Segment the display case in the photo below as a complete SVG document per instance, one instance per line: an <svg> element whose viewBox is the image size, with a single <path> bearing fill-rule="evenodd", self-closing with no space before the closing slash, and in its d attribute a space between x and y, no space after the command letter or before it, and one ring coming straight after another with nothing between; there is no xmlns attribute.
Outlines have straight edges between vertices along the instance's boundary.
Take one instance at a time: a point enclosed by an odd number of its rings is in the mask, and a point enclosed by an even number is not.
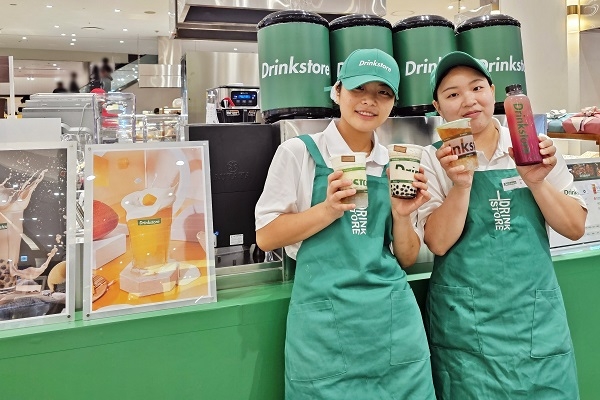
<svg viewBox="0 0 600 400"><path fill-rule="evenodd" d="M136 111L135 102L135 95L131 93L109 92L110 93L97 94L101 110L99 137L98 143L128 143L137 141L136 132L135 115Z"/></svg>
<svg viewBox="0 0 600 400"><path fill-rule="evenodd" d="M184 140L184 133L183 126L181 122L181 116L177 114L143 114L141 115L136 115L136 141L151 142L171 142Z"/></svg>

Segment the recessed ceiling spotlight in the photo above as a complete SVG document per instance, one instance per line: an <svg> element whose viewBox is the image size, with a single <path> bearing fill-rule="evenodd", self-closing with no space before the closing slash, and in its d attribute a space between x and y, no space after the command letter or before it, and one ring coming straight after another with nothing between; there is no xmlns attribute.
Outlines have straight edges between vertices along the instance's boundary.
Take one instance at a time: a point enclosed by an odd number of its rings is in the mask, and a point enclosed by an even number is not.
<svg viewBox="0 0 600 400"><path fill-rule="evenodd" d="M124 43L124 41L122 40L120 40L120 43Z"/></svg>
<svg viewBox="0 0 600 400"><path fill-rule="evenodd" d="M27 37L25 36L22 37L23 40L27 40Z"/></svg>
<svg viewBox="0 0 600 400"><path fill-rule="evenodd" d="M58 65L54 63L52 65L55 67Z"/></svg>
<svg viewBox="0 0 600 400"><path fill-rule="evenodd" d="M72 38L72 40L71 38L72 42L74 42L78 39Z"/></svg>
<svg viewBox="0 0 600 400"><path fill-rule="evenodd" d="M57 67L57 70L60 70L60 67Z"/></svg>
<svg viewBox="0 0 600 400"><path fill-rule="evenodd" d="M461 10L465 10L466 8L466 6L461 6L460 8Z"/></svg>
<svg viewBox="0 0 600 400"><path fill-rule="evenodd" d="M123 31L126 32L129 30L127 28L123 28Z"/></svg>
<svg viewBox="0 0 600 400"><path fill-rule="evenodd" d="M46 8L51 8L54 6L50 5L46 5Z"/></svg>
<svg viewBox="0 0 600 400"><path fill-rule="evenodd" d="M73 45L76 43L72 42L69 44L73 46Z"/></svg>
<svg viewBox="0 0 600 400"><path fill-rule="evenodd" d="M54 28L60 28L60 26L58 25L54 25Z"/></svg>
<svg viewBox="0 0 600 400"><path fill-rule="evenodd" d="M237 48L232 49L235 51L236 51L239 49Z"/></svg>
<svg viewBox="0 0 600 400"><path fill-rule="evenodd" d="M74 33L72 33L71 36L74 37L77 35Z"/></svg>
<svg viewBox="0 0 600 400"><path fill-rule="evenodd" d="M448 8L449 10L450 8L450 10L454 8L454 6L453 5L449 5Z"/></svg>
<svg viewBox="0 0 600 400"><path fill-rule="evenodd" d="M114 12L118 13L119 12L122 10L118 9L114 9Z"/></svg>

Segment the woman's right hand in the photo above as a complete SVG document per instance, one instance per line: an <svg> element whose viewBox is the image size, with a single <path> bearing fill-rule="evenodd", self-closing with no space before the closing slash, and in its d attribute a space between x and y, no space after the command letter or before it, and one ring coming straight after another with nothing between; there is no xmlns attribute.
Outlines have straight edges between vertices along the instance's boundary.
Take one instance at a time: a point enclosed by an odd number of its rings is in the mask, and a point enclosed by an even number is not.
<svg viewBox="0 0 600 400"><path fill-rule="evenodd" d="M471 188L473 177L473 171L469 171L464 168L466 166L460 165L452 167L452 162L458 160L458 156L453 154L450 146L445 142L442 147L436 151L436 155L442 167L445 171L448 177L453 183L455 187L466 189Z"/></svg>
<svg viewBox="0 0 600 400"><path fill-rule="evenodd" d="M352 188L341 190L341 188L346 188L352 185L351 180L342 180L343 171L335 171L328 176L327 197L323 203L326 211L333 219L337 219L343 216L344 212L355 208L355 204L348 204L342 203L342 200L347 197L354 195L357 190Z"/></svg>

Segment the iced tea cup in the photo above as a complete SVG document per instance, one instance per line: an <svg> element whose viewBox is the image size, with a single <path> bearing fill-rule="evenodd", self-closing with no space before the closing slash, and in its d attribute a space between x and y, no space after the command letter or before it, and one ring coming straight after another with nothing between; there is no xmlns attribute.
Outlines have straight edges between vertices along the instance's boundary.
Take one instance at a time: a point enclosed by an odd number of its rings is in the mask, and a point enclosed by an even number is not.
<svg viewBox="0 0 600 400"><path fill-rule="evenodd" d="M458 156L458 160L451 163L452 167L463 165L466 170L475 171L478 167L478 161L476 152L474 139L470 125L470 118L464 118L441 125L436 128L440 137L444 143L448 143L452 150L452 154Z"/></svg>
<svg viewBox="0 0 600 400"><path fill-rule="evenodd" d="M348 187L344 187L339 190L342 190L354 188L356 191L355 195L342 199L342 203L349 204L355 204L356 208L367 208L368 204L368 193L366 167L366 153L350 153L345 155L335 156L330 159L334 171L343 171L343 176L339 179L352 181L352 185Z"/></svg>
<svg viewBox="0 0 600 400"><path fill-rule="evenodd" d="M389 157L390 183L390 192L393 197L404 199L411 199L416 197L417 193L417 188L412 185L415 180L415 174L419 172L420 162L423 149L421 146L410 144L392 144L387 146Z"/></svg>
<svg viewBox="0 0 600 400"><path fill-rule="evenodd" d="M144 274L152 271L168 262L169 246L171 235L172 216L173 210L172 208L175 198L172 188L154 188L132 193L124 197L121 203L127 213L126 217L130 240L130 247L133 258L133 269Z"/></svg>

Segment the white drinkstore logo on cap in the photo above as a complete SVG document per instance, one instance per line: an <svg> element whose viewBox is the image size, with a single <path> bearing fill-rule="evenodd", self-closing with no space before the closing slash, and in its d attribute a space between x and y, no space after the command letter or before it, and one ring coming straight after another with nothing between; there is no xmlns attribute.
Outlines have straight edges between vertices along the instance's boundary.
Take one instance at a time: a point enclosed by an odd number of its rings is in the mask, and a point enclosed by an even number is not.
<svg viewBox="0 0 600 400"><path fill-rule="evenodd" d="M385 69L386 71L391 73L392 71L392 69L388 66L381 62L377 62L377 60L372 60L374 61L368 60L362 60L359 62L359 66L373 66Z"/></svg>

